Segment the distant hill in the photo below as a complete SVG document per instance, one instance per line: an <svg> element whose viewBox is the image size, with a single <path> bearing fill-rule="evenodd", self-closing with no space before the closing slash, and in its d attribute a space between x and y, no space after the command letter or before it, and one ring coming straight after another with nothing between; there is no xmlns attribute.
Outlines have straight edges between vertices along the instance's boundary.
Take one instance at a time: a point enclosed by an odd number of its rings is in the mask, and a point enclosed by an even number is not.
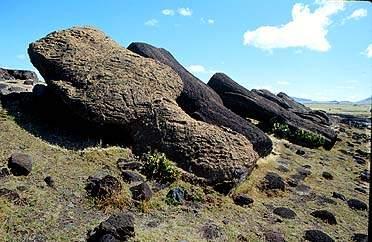
<svg viewBox="0 0 372 242"><path fill-rule="evenodd" d="M363 105L367 104L371 104L372 100L372 97L367 98L356 102L346 101L339 101L335 100L329 101L316 101L309 99L302 98L292 97L295 101L300 103L303 104L314 104L318 103L327 104L363 104Z"/></svg>
<svg viewBox="0 0 372 242"><path fill-rule="evenodd" d="M292 98L297 102L303 104L313 103L314 101L310 99L301 98L293 97Z"/></svg>
<svg viewBox="0 0 372 242"><path fill-rule="evenodd" d="M371 104L372 102L372 97L371 97L364 99L354 103L358 104Z"/></svg>

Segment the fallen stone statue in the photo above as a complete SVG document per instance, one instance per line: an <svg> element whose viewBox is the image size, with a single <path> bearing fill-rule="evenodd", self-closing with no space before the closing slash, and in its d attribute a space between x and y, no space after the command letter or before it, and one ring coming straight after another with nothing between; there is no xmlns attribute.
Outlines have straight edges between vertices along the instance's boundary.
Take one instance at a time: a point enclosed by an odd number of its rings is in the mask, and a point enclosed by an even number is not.
<svg viewBox="0 0 372 242"><path fill-rule="evenodd" d="M179 168L202 179L206 184L214 187L218 190L228 191L243 179L250 174L259 156L253 148L252 142L243 135L230 129L213 125L193 119L175 102L180 96L184 87L184 83L177 73L170 67L152 59L143 57L128 50L117 43L98 30L85 27L76 27L51 33L42 39L30 44L28 51L32 63L40 72L53 94L63 102L68 110L78 115L89 123L99 125L104 124L120 126L126 131L121 135L130 137L133 142L133 147L136 152L146 152L150 150L158 150L164 153L177 164Z"/></svg>

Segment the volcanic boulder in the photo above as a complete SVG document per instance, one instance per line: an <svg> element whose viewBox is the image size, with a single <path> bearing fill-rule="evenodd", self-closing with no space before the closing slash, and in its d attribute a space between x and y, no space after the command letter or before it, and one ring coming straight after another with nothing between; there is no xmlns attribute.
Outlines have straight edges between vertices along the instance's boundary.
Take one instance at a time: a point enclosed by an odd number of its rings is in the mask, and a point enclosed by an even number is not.
<svg viewBox="0 0 372 242"><path fill-rule="evenodd" d="M35 72L26 70L17 70L0 68L0 80L29 80L38 81L38 78Z"/></svg>
<svg viewBox="0 0 372 242"><path fill-rule="evenodd" d="M84 27L76 27L70 29L54 32L39 40L30 44L28 51L32 63L39 71L54 94L62 100L70 110L84 119L96 125L107 124L117 125L124 129L123 136L130 136L134 144L134 150L138 152L144 152L156 149L164 153L176 162L179 167L204 179L205 183L218 187L221 183L233 186L250 173L253 168L258 157L250 142L241 134L192 119L177 104L175 100L180 96L183 87L182 80L170 67L151 59L142 57L124 48L109 38L102 32L95 29Z"/></svg>
<svg viewBox="0 0 372 242"><path fill-rule="evenodd" d="M308 119L304 119L291 110L280 105L272 98L268 99L264 95L260 95L253 91L250 91L241 86L226 75L222 73L215 73L207 84L216 91L221 96L225 106L241 116L255 119L259 121L267 128L273 128L273 124L280 124L279 128L284 126L282 132L287 132L287 128L290 133L284 136L292 142L305 146L312 147L323 146L328 149L332 148L336 141L337 135L330 127L313 122Z"/></svg>
<svg viewBox="0 0 372 242"><path fill-rule="evenodd" d="M252 144L254 149L260 156L264 156L270 153L272 149L272 141L259 129L245 119L237 115L225 107L219 95L209 87L189 72L174 58L170 52L162 48L157 48L151 45L144 43L131 43L128 47L128 49L144 57L151 58L171 67L181 78L183 83L183 88L181 93L177 100L177 102L184 111L195 119L211 124L219 126L224 126L244 135Z"/></svg>

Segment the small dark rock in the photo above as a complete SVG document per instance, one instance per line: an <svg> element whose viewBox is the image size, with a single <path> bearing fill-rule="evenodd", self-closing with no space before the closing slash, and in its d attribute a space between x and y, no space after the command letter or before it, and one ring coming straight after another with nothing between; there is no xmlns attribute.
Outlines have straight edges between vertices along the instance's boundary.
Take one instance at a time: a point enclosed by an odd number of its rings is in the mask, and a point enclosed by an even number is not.
<svg viewBox="0 0 372 242"><path fill-rule="evenodd" d="M167 193L166 198L166 200L168 204L176 205L180 205L184 203L185 201L186 194L185 190L179 187L177 187L172 189Z"/></svg>
<svg viewBox="0 0 372 242"><path fill-rule="evenodd" d="M282 177L277 174L273 172L268 172L264 178L264 181L262 187L265 190L280 190L285 191L285 182L284 182Z"/></svg>
<svg viewBox="0 0 372 242"><path fill-rule="evenodd" d="M44 178L45 183L50 187L54 187L55 186L55 182L53 178L50 176L48 176Z"/></svg>
<svg viewBox="0 0 372 242"><path fill-rule="evenodd" d="M266 242L285 242L285 240L282 234L278 232L270 231L264 233L265 239Z"/></svg>
<svg viewBox="0 0 372 242"><path fill-rule="evenodd" d="M334 239L333 239L327 234L322 231L318 230L308 230L304 232L306 233L305 234L304 238L307 240L311 242L334 242Z"/></svg>
<svg viewBox="0 0 372 242"><path fill-rule="evenodd" d="M300 184L296 187L295 191L298 195L303 196L309 195L311 191L311 188L308 186L304 184Z"/></svg>
<svg viewBox="0 0 372 242"><path fill-rule="evenodd" d="M311 171L307 168L303 167L301 167L297 169L298 174L298 178L302 180L303 180L310 175L311 175Z"/></svg>
<svg viewBox="0 0 372 242"><path fill-rule="evenodd" d="M88 235L88 242L106 242L113 241L111 242L122 241L128 241L130 238L135 236L134 225L134 218L133 214L128 212L124 213L121 213L110 216L107 220L103 222L91 232Z"/></svg>
<svg viewBox="0 0 372 242"><path fill-rule="evenodd" d="M283 218L290 219L294 219L296 217L296 213L292 210L288 208L284 207L278 207L273 210L273 213Z"/></svg>
<svg viewBox="0 0 372 242"><path fill-rule="evenodd" d="M326 210L318 210L311 213L312 216L320 219L327 223L332 225L337 224L337 222L335 216L330 212Z"/></svg>
<svg viewBox="0 0 372 242"><path fill-rule="evenodd" d="M16 176L26 176L31 172L32 168L32 159L29 155L21 153L15 153L11 155L8 162L8 166L12 174Z"/></svg>
<svg viewBox="0 0 372 242"><path fill-rule="evenodd" d="M134 200L141 201L146 201L150 200L153 195L153 193L148 183L144 182L140 184L139 185L131 187L130 190L132 193L132 197Z"/></svg>
<svg viewBox="0 0 372 242"><path fill-rule="evenodd" d="M333 192L332 197L345 201L347 200L345 196L342 194L337 192Z"/></svg>
<svg viewBox="0 0 372 242"><path fill-rule="evenodd" d="M359 233L357 233L353 235L351 239L353 240L351 241L358 242L368 242L368 235Z"/></svg>
<svg viewBox="0 0 372 242"><path fill-rule="evenodd" d="M367 210L368 208L367 204L362 201L361 201L357 199L349 199L347 202L348 206L353 209L358 210Z"/></svg>
<svg viewBox="0 0 372 242"><path fill-rule="evenodd" d="M330 173L326 171L325 170L322 174L322 177L328 180L333 180L333 175Z"/></svg>
<svg viewBox="0 0 372 242"><path fill-rule="evenodd" d="M221 228L217 225L213 223L208 223L203 226L202 226L201 230L202 238L206 239L208 241L215 241L215 240L224 236L224 234Z"/></svg>
<svg viewBox="0 0 372 242"><path fill-rule="evenodd" d="M125 171L122 171L121 175L124 181L125 182L129 183L136 182L144 182L144 180L145 180L143 176L136 172L128 170L123 170Z"/></svg>
<svg viewBox="0 0 372 242"><path fill-rule="evenodd" d="M233 200L235 204L239 205L240 206L251 205L254 201L254 200L245 194L239 194L235 196L234 196Z"/></svg>
<svg viewBox="0 0 372 242"><path fill-rule="evenodd" d="M106 198L111 196L119 192L122 188L120 183L117 178L114 177L110 175L107 175L101 179L99 178L94 177L90 177L88 178L88 182L85 188L89 195L93 197L96 197L100 199Z"/></svg>

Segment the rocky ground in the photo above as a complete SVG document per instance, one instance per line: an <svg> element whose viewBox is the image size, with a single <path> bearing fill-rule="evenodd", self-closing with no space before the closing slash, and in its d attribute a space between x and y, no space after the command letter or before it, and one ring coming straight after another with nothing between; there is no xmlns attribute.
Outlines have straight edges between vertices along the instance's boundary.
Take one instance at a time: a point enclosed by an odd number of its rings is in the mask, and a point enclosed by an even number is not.
<svg viewBox="0 0 372 242"><path fill-rule="evenodd" d="M52 133L41 132L35 122L27 122L28 118L21 113L13 112L0 107L0 211L0 241L86 241L88 233L113 214L123 211L131 211L134 216L134 236L130 241L285 241L302 241L313 236L327 236L318 231L324 232L336 241L350 241L357 238L356 234L367 234L368 216L370 141L370 128L358 129L345 124L336 124L339 139L332 150L304 148L273 137L274 149L271 155L260 160L250 176L227 196L221 195L209 189L200 187L178 180L165 187L160 186L152 180L147 181L153 192L148 192L142 188L145 198L139 202L131 199L136 192L130 188L141 182L127 183L128 178L118 167L118 159L121 167L129 160L133 159L129 148L111 145L103 146L99 137L75 137L71 134L65 134L63 130L53 129ZM103 201L91 197L86 189L89 176L102 177L110 175L118 179L120 188L114 198ZM18 152L29 155L32 160L32 167L28 176L17 176L12 174L16 169L8 170L10 156ZM170 202L166 195L174 188L181 188L174 191L178 196Z"/></svg>

